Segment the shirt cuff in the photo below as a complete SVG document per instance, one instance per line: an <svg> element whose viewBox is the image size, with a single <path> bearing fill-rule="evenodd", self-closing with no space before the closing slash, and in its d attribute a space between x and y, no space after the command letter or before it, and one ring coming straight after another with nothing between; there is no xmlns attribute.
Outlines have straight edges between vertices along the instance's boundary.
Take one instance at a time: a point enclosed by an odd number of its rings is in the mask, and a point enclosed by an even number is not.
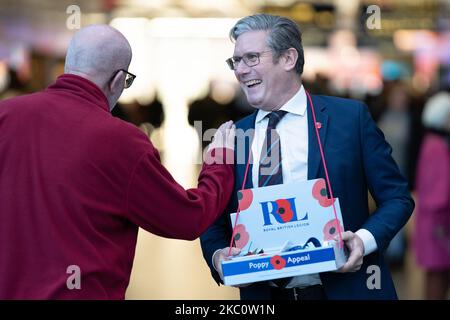
<svg viewBox="0 0 450 320"><path fill-rule="evenodd" d="M214 263L214 261L215 255L222 249L219 249L215 251L212 256L212 265L215 270L218 271Z"/></svg>
<svg viewBox="0 0 450 320"><path fill-rule="evenodd" d="M364 256L365 256L377 250L378 249L376 241L372 233L365 229L360 229L354 233L359 236L363 242L364 246Z"/></svg>

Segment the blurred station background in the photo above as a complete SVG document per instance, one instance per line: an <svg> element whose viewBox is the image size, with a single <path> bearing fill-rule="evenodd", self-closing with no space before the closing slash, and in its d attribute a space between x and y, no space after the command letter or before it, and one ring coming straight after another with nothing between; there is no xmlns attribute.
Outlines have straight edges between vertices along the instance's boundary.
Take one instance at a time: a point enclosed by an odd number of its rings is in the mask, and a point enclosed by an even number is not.
<svg viewBox="0 0 450 320"><path fill-rule="evenodd" d="M208 142L203 140L201 134L209 128L216 128L227 119L237 120L252 112L225 61L233 52L233 45L228 36L229 30L239 18L253 13L264 12L287 16L297 21L302 31L305 56L304 86L311 92L359 99L367 103L373 116L393 148L393 155L418 202L415 191L416 165L425 130L421 122L421 115L427 99L434 93L450 88L450 0L333 0L311 1L277 0L0 0L0 99L41 90L54 81L63 71L65 51L72 36L80 26L103 23L112 25L126 36L134 51L129 71L137 75L134 85L124 93L112 114L141 127L160 151L163 162L178 182L187 188L195 186L200 166L201 152ZM127 299L238 299L238 290L230 287L218 287L212 279L201 253L199 239L193 242L164 239L140 230L131 280L127 292ZM387 253L400 299L424 299L424 272L416 261L413 247L415 214L395 239ZM202 121L201 127L194 125L194 121Z"/></svg>

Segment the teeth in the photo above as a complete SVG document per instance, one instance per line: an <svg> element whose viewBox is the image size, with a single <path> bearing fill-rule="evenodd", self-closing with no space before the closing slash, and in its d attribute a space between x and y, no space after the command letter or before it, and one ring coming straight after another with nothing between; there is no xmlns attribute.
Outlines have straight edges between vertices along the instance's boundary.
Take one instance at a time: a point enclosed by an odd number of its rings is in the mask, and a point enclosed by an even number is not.
<svg viewBox="0 0 450 320"><path fill-rule="evenodd" d="M250 80L243 83L247 86L252 86L258 84L262 82L261 80Z"/></svg>

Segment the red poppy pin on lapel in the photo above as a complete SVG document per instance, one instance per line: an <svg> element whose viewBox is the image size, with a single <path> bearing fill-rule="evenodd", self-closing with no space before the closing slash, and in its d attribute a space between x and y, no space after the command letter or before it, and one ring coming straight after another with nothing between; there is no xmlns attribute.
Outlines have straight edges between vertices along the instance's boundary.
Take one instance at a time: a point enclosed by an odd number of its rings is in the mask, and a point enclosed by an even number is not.
<svg viewBox="0 0 450 320"><path fill-rule="evenodd" d="M320 122L316 122L316 128L319 129L322 127L322 123Z"/></svg>

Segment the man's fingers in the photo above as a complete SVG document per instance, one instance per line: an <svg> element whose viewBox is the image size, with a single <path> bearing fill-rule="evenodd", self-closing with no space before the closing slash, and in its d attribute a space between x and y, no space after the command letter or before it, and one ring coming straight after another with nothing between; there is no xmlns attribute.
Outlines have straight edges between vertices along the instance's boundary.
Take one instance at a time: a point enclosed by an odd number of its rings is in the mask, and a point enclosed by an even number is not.
<svg viewBox="0 0 450 320"><path fill-rule="evenodd" d="M234 247L232 247L230 253L231 257L232 256L238 255L241 251L241 249ZM227 253L228 255L228 252Z"/></svg>
<svg viewBox="0 0 450 320"><path fill-rule="evenodd" d="M361 251L360 245L358 242L358 237L354 233L350 231L342 232L342 239L345 243L346 248L348 248L349 252L349 256L347 261L337 272L353 272L357 271L361 268L362 264L363 256L363 247ZM335 240L339 240L339 238L335 236Z"/></svg>
<svg viewBox="0 0 450 320"><path fill-rule="evenodd" d="M228 129L228 130L231 129L232 125L233 125L233 121L229 120L231 121L228 121L222 124L219 128L219 130L222 129L224 131Z"/></svg>
<svg viewBox="0 0 450 320"><path fill-rule="evenodd" d="M354 252L355 251L350 251L350 257L349 255L347 262L338 270L341 272L348 272L352 270L356 261L356 256Z"/></svg>
<svg viewBox="0 0 450 320"><path fill-rule="evenodd" d="M337 270L337 271L341 273L345 273L349 271L350 266L349 266L348 262L346 263L345 263L342 267Z"/></svg>
<svg viewBox="0 0 450 320"><path fill-rule="evenodd" d="M219 126L218 130L223 130L231 127L232 121L231 120L224 123Z"/></svg>
<svg viewBox="0 0 450 320"><path fill-rule="evenodd" d="M351 266L355 266L357 262L360 257L360 255L354 250L353 249L350 253L350 255L346 264L349 264Z"/></svg>
<svg viewBox="0 0 450 320"><path fill-rule="evenodd" d="M350 240L353 234L353 233L349 231L344 231L346 232L342 232L341 237L342 235L342 240L345 241ZM339 241L340 240L339 235L338 235L333 238L337 241Z"/></svg>
<svg viewBox="0 0 450 320"><path fill-rule="evenodd" d="M212 141L211 146L216 148L220 148L224 147L228 148L233 149L234 146L235 128L234 122L230 120L222 124L215 133L213 138Z"/></svg>
<svg viewBox="0 0 450 320"><path fill-rule="evenodd" d="M222 265L222 261L227 260L229 260L231 257L232 256L238 255L241 251L241 249L234 247L231 248L231 249L231 251L229 247L219 250L221 251L218 254L218 262L216 267L220 277L222 280L223 282L223 274ZM228 252L230 251L230 256L228 256Z"/></svg>
<svg viewBox="0 0 450 320"><path fill-rule="evenodd" d="M234 138L236 128L234 124L230 124L232 125L228 128L226 130L228 136L232 136Z"/></svg>
<svg viewBox="0 0 450 320"><path fill-rule="evenodd" d="M341 272L344 272L355 271L359 270L360 266L357 270L356 268L357 264L357 259L356 254L352 253L349 258L347 262L337 271Z"/></svg>
<svg viewBox="0 0 450 320"><path fill-rule="evenodd" d="M241 249L234 247L232 247L231 250L228 248L224 248L220 253L220 260L229 260L230 258L230 257L238 255L241 251ZM230 252L230 254L228 257L228 253Z"/></svg>
<svg viewBox="0 0 450 320"><path fill-rule="evenodd" d="M230 124L232 125L230 127L226 129L226 134L228 141L232 141L234 145L235 132L236 128L234 124Z"/></svg>

